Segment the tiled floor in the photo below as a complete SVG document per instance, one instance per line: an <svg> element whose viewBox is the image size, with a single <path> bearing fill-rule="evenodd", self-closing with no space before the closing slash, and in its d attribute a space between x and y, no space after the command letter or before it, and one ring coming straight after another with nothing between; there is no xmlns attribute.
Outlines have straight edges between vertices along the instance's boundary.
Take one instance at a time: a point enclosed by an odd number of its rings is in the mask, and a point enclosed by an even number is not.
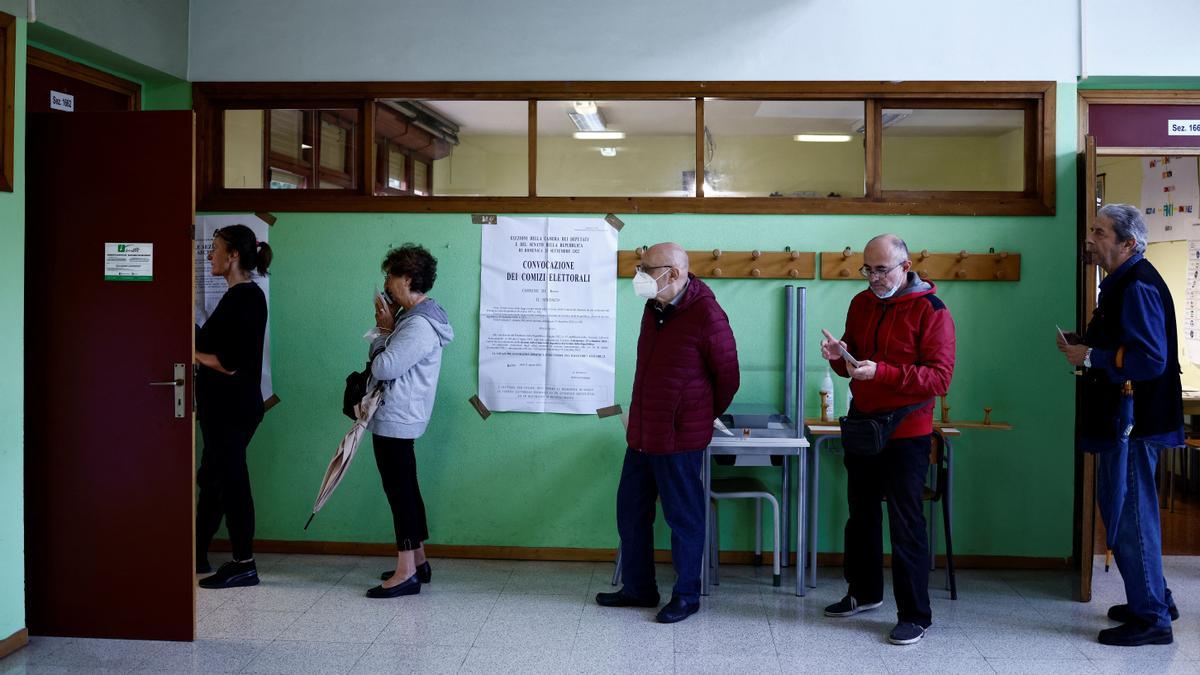
<svg viewBox="0 0 1200 675"><path fill-rule="evenodd" d="M934 625L923 642L909 647L892 647L884 638L896 618L890 597L880 611L838 620L822 617L823 606L841 597L844 587L836 569L821 570L820 586L803 599L792 596L789 585L773 589L768 568L723 567L721 581L698 614L674 626L653 623L653 609L602 609L591 601L595 592L610 589L611 564L433 560L433 581L419 596L373 601L362 596L392 559L328 556L259 556L262 584L255 588L198 592L198 640L191 644L33 637L26 648L0 662L0 673L150 672L171 673L381 673L426 672L501 673L519 672L756 673L787 672L854 673L1196 673L1200 672L1200 558L1168 558L1167 577L1183 616L1174 626L1175 644L1161 647L1109 648L1095 642L1096 631L1111 625L1103 616L1106 606L1124 600L1119 575L1097 570L1094 602L1085 605L1070 600L1071 579L1067 573L1038 571L964 571L959 574L959 600L949 601L940 570L932 576ZM669 596L670 568L660 567L661 591Z"/></svg>

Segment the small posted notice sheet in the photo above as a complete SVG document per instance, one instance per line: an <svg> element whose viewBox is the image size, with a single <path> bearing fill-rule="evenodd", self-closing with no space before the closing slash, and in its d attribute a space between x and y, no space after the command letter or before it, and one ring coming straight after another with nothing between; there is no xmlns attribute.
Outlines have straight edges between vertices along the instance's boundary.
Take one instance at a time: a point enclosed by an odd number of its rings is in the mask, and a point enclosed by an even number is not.
<svg viewBox="0 0 1200 675"><path fill-rule="evenodd" d="M153 281L153 243L111 243L105 242L104 271L104 281Z"/></svg>
<svg viewBox="0 0 1200 675"><path fill-rule="evenodd" d="M491 411L509 411L590 414L614 403L617 231L602 218L512 218L500 217L497 223L482 225L480 337L479 354L479 398Z"/></svg>

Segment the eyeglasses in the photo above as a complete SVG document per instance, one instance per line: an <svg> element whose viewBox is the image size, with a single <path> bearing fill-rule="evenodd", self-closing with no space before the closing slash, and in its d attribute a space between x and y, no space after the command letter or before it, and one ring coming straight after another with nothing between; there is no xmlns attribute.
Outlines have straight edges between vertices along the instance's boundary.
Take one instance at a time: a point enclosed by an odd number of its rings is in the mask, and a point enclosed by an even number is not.
<svg viewBox="0 0 1200 675"><path fill-rule="evenodd" d="M860 273L863 277L868 279L885 276L892 271L906 262L907 261L902 261L890 267L886 267L878 266L873 268L867 265L864 265L858 269Z"/></svg>
<svg viewBox="0 0 1200 675"><path fill-rule="evenodd" d="M674 266L670 265L650 266L642 265L635 265L635 272L639 273L644 272L649 273L649 269L650 270L665 268L670 268Z"/></svg>

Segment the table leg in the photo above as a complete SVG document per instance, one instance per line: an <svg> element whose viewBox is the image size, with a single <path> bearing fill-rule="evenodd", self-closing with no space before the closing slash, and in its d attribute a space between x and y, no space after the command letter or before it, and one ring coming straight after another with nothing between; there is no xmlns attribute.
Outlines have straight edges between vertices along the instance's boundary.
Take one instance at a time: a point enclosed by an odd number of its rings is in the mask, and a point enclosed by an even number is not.
<svg viewBox="0 0 1200 675"><path fill-rule="evenodd" d="M704 451L701 476L704 499L704 518L705 522L704 533L704 545L702 553L701 570L701 595L705 596L709 595L709 574L711 539L713 535L711 527L711 451L707 446Z"/></svg>
<svg viewBox="0 0 1200 675"><path fill-rule="evenodd" d="M781 490L781 568L786 568L789 564L791 545L791 520L790 509L791 505L790 498L791 487L790 480L790 458L787 454L782 456Z"/></svg>
<svg viewBox="0 0 1200 675"><path fill-rule="evenodd" d="M795 595L803 597L806 593L804 561L807 544L806 533L807 526L806 517L807 497L806 490L807 480L808 448L800 448L797 464L796 495L797 562L795 575L796 579Z"/></svg>
<svg viewBox="0 0 1200 675"><path fill-rule="evenodd" d="M808 543L808 587L816 588L818 535L819 530L818 519L820 448L820 441L818 441L817 446L810 449L811 457L811 466L806 487L809 493L808 498L808 526L806 539Z"/></svg>

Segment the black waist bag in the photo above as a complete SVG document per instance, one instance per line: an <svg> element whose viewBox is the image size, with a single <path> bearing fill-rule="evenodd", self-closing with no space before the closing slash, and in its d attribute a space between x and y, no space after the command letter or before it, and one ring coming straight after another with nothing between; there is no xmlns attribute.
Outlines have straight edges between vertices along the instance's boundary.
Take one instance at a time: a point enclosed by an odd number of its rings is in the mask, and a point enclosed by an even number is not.
<svg viewBox="0 0 1200 675"><path fill-rule="evenodd" d="M910 413L929 404L930 400L918 403L885 413L868 414L857 410L852 405L847 415L839 418L839 423L841 430L841 443L846 453L863 456L873 456L880 453L901 421Z"/></svg>

